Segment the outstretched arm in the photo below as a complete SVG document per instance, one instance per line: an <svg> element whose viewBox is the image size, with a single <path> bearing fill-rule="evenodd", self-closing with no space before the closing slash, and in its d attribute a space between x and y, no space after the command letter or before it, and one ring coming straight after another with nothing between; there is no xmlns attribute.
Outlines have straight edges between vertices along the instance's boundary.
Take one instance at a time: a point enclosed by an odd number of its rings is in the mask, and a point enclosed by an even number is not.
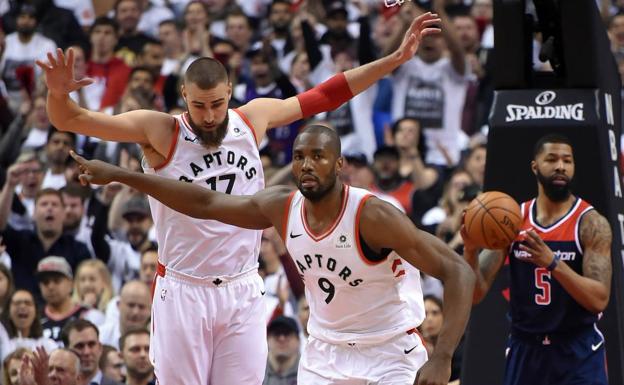
<svg viewBox="0 0 624 385"><path fill-rule="evenodd" d="M106 184L115 181L123 183L147 194L153 197L169 207L183 214L202 219L211 219L232 225L252 229L263 229L274 225L281 226L281 214L290 189L282 186L265 189L252 196L243 196L224 194L189 183L169 179L153 175L134 172L97 160L87 160L71 151L72 157L78 162L81 174L80 179L82 183Z"/></svg>
<svg viewBox="0 0 624 385"><path fill-rule="evenodd" d="M28 171L26 168L26 164L22 163L15 163L8 168L5 183L0 191L0 231L2 231L6 228L10 214L16 186L19 185L20 177L23 173Z"/></svg>
<svg viewBox="0 0 624 385"><path fill-rule="evenodd" d="M533 230L527 232L526 246L522 245L520 247L531 254L529 261L541 267L546 267L554 263L553 275L576 302L592 313L600 313L605 309L609 301L610 294L612 270L611 259L611 247L612 235L610 226L607 220L595 210L591 210L582 217L579 230L581 243L583 247L583 275L579 274L562 261L557 261L553 252Z"/></svg>
<svg viewBox="0 0 624 385"><path fill-rule="evenodd" d="M434 384L447 384L451 370L451 358L464 332L471 308L475 276L466 262L439 239L416 228L409 218L391 205L376 198L370 198L363 207L360 223L362 236L367 244L375 251L379 251L383 248L392 249L411 264L426 273L441 280L445 286L444 295L445 311L443 325L434 351L428 362L419 371L419 383Z"/></svg>
<svg viewBox="0 0 624 385"><path fill-rule="evenodd" d="M435 14L427 13L416 18L407 31L400 47L389 55L367 64L336 75L325 82L299 95L283 100L262 98L254 99L240 109L255 127L259 138L263 137L265 128L276 127L323 112L335 109L379 80L413 57L422 38L427 35L439 33L440 29L431 27L440 21Z"/></svg>
<svg viewBox="0 0 624 385"><path fill-rule="evenodd" d="M455 28L446 12L444 0L433 0L433 8L440 16L443 33L450 55L450 59L453 67L458 74L464 75L466 71L466 61L465 52L462 46Z"/></svg>
<svg viewBox="0 0 624 385"><path fill-rule="evenodd" d="M113 116L98 112L90 111L79 106L68 97L70 93L92 83L92 79L87 78L79 80L74 80L74 52L70 47L66 57L61 49L57 49L56 58L52 53L48 53L48 62L36 61L37 65L44 71L46 83L48 88L47 107L50 122L58 129L96 137L106 140L122 142L132 142L142 144L149 144L165 157L171 140L170 134L174 125L173 118L166 114L158 112L143 110L133 111Z"/></svg>

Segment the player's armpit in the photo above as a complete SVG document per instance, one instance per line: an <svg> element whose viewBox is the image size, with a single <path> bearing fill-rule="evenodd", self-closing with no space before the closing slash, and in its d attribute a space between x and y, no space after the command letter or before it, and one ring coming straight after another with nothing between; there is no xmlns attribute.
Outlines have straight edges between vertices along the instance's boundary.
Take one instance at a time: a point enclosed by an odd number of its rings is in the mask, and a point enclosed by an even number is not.
<svg viewBox="0 0 624 385"><path fill-rule="evenodd" d="M279 234L281 234L284 224L286 207L290 200L293 190L291 187L280 185L266 188L257 192L256 194L252 196L252 202L260 214L264 221L268 221L268 225L263 228L274 226Z"/></svg>
<svg viewBox="0 0 624 385"><path fill-rule="evenodd" d="M254 127L258 141L262 140L265 134L267 129L282 126L293 122L302 118L302 114L299 102L296 97L291 97L284 100L272 98L258 98L251 101L245 105L238 108L246 117Z"/></svg>
<svg viewBox="0 0 624 385"><path fill-rule="evenodd" d="M404 259L427 274L442 280L452 278L447 276L452 269L450 265L458 264L471 270L465 261L440 240L432 235L417 229L408 217L390 204L374 197L367 200L360 215L360 228L361 234L368 246L376 252L380 252L383 249L392 249Z"/></svg>
<svg viewBox="0 0 624 385"><path fill-rule="evenodd" d="M583 275L588 278L595 280L603 284L606 289L610 292L612 271L611 256L611 249L612 235L611 228L607 220L595 210L591 210L582 217L579 230L581 243L583 248Z"/></svg>
<svg viewBox="0 0 624 385"><path fill-rule="evenodd" d="M384 249L391 249L398 253L400 249L404 249L409 242L398 234L410 234L417 229L406 216L393 206L375 197L370 197L364 204L360 212L359 223L360 234L365 242L374 252L379 253Z"/></svg>

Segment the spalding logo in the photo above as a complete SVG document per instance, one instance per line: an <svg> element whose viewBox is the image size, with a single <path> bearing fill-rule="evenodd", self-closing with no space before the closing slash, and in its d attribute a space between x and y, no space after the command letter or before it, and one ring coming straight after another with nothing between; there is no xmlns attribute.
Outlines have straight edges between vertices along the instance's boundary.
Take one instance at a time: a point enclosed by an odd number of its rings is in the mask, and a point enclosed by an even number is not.
<svg viewBox="0 0 624 385"><path fill-rule="evenodd" d="M538 94L535 99L536 106L530 106L511 104L506 105L507 115L505 119L506 122L512 122L526 120L547 119L584 121L584 108L583 103L568 104L560 105L548 105L556 99L556 92L548 90Z"/></svg>

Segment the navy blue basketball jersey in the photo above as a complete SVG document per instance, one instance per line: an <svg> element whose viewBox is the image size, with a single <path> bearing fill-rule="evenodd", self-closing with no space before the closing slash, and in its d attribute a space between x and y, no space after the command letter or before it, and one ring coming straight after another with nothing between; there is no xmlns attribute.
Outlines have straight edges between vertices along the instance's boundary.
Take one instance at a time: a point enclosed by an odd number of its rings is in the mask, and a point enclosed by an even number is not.
<svg viewBox="0 0 624 385"><path fill-rule="evenodd" d="M519 243L523 241L525 230L533 229L560 259L560 263L565 263L577 273L582 274L583 250L579 236L579 224L584 214L594 208L588 203L578 197L568 213L552 225L545 227L537 223L536 200L526 201L520 206L524 221L520 233L511 245L509 258L510 270L510 310L513 329L529 333L565 333L578 330L597 321L597 316L586 310L573 299L547 269L522 260L527 257L527 253L519 248Z"/></svg>

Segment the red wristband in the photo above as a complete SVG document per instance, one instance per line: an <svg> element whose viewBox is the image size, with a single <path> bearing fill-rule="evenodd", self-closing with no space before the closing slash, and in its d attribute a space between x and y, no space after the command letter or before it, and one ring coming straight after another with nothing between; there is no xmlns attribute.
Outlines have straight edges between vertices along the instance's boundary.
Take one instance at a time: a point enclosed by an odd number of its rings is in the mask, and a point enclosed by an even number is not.
<svg viewBox="0 0 624 385"><path fill-rule="evenodd" d="M321 84L303 93L297 95L302 113L304 119L319 113L333 110L349 100L354 96L350 89L344 73L339 73Z"/></svg>

